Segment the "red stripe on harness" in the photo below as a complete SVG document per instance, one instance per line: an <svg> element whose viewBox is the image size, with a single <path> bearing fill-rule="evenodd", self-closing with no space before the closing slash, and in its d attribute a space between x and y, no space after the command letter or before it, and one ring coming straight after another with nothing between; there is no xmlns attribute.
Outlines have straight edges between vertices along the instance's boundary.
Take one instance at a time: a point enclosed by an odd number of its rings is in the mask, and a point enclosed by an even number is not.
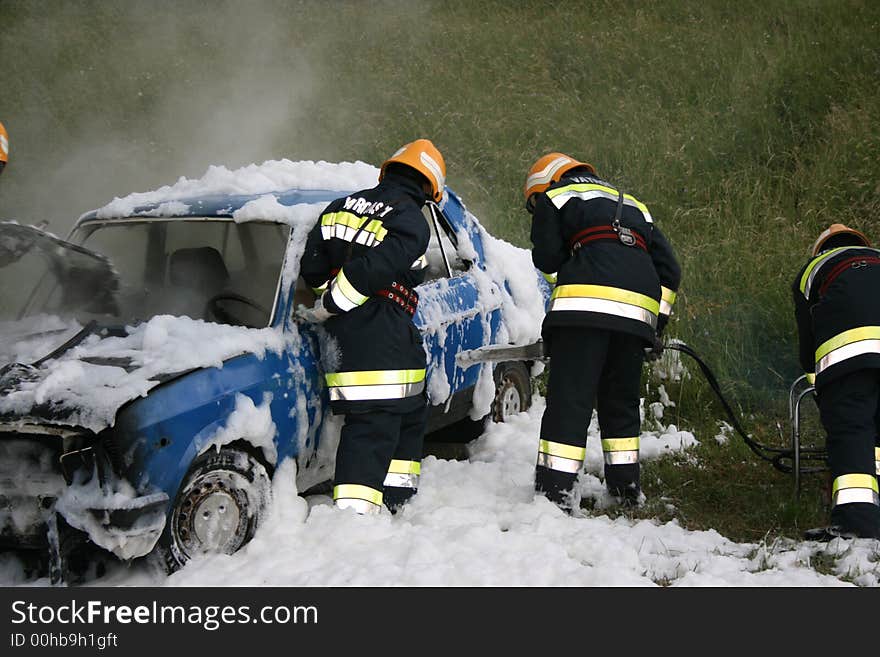
<svg viewBox="0 0 880 657"><path fill-rule="evenodd" d="M880 257L873 256L869 257L854 256L846 259L835 265L823 282L819 290L819 295L824 296L825 292L832 282L845 270L851 268L857 269L863 267L880 264Z"/></svg>
<svg viewBox="0 0 880 657"><path fill-rule="evenodd" d="M605 240L610 240L619 241L619 235L610 224L606 226L598 226L585 229L575 234L569 241L569 246L570 250L576 250L585 245L594 241ZM635 239L635 246L647 252L647 245L645 239L637 232L630 230Z"/></svg>
<svg viewBox="0 0 880 657"><path fill-rule="evenodd" d="M397 282L392 282L390 289L381 289L375 295L376 297L389 300L397 304L412 317L416 312L419 300L418 293Z"/></svg>

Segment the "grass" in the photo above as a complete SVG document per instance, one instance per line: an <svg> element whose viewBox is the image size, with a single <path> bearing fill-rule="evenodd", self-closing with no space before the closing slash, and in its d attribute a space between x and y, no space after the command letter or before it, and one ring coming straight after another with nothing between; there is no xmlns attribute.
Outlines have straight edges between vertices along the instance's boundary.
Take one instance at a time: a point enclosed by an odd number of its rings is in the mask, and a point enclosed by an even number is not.
<svg viewBox="0 0 880 657"><path fill-rule="evenodd" d="M705 356L756 436L776 441L776 420L785 421L788 385L798 374L789 285L817 233L831 222L844 222L877 238L875 220L880 208L880 3L862 0L590 2L552 3L535 0L320 2L47 2L0 0L4 29L0 60L25 63L0 70L0 115L11 131L14 159L0 183L0 208L29 221L49 216L57 226L119 194L156 187L182 175L199 175L209 163L239 164L273 158L382 161L402 143L419 136L431 137L446 156L449 183L494 233L526 248L530 244L521 188L527 168L540 154L558 149L594 163L601 174L647 203L679 255L685 277L669 334L683 339ZM651 498L668 497L681 523L753 540L765 535L794 535L827 515L821 480L808 479L799 506L792 502L791 481L749 453L735 437L723 446L713 440L721 412L706 386L693 379L674 393L682 427L693 430L702 444L687 458L674 457L645 467L645 488Z"/></svg>

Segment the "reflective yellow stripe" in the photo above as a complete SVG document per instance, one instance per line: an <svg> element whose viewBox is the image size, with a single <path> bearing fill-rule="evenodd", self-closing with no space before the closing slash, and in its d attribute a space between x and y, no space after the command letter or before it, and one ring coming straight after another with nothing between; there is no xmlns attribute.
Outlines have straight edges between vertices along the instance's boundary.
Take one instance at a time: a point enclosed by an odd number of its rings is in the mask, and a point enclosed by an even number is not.
<svg viewBox="0 0 880 657"><path fill-rule="evenodd" d="M557 207L562 207L565 201L558 202L553 200L558 197L567 196L576 196L584 200L600 197L614 201L618 201L619 191L610 187L593 183L576 183L547 191L546 194ZM648 223L654 222L646 205L630 194L623 194L624 204L636 207L641 212Z"/></svg>
<svg viewBox="0 0 880 657"><path fill-rule="evenodd" d="M617 196L620 192L613 188L607 186L591 183L577 183L549 190L546 192L548 197L552 199L562 194L574 192L599 191L610 195Z"/></svg>
<svg viewBox="0 0 880 657"><path fill-rule="evenodd" d="M661 286L660 313L664 315L671 315L673 306L676 299L676 292L667 287Z"/></svg>
<svg viewBox="0 0 880 657"><path fill-rule="evenodd" d="M345 275L344 270L340 270L335 279L331 294L334 301L340 309L346 312L366 302L369 297L360 293L348 280Z"/></svg>
<svg viewBox="0 0 880 657"><path fill-rule="evenodd" d="M330 373L325 375L326 384L333 387L342 386L387 385L417 383L425 380L426 369L413 369L411 370L385 370Z"/></svg>
<svg viewBox="0 0 880 657"><path fill-rule="evenodd" d="M639 437L633 437L629 438L617 438L603 439L601 440L603 452L622 451L635 451L639 449Z"/></svg>
<svg viewBox="0 0 880 657"><path fill-rule="evenodd" d="M807 372L809 373L806 373L806 379L805 379L808 384L813 385L815 384L816 376L816 374L811 372Z"/></svg>
<svg viewBox="0 0 880 657"><path fill-rule="evenodd" d="M555 285L557 281L557 272L551 273L547 273L541 272L545 280L552 285Z"/></svg>
<svg viewBox="0 0 880 657"><path fill-rule="evenodd" d="M329 280L322 285L318 287L315 287L311 288L314 293L318 296L320 296L326 291L329 286Z"/></svg>
<svg viewBox="0 0 880 657"><path fill-rule="evenodd" d="M809 296L806 290L807 288L807 284L811 274L820 263L829 258L846 247L839 247L814 258L807 266L804 271L801 278L799 288L802 294Z"/></svg>
<svg viewBox="0 0 880 657"><path fill-rule="evenodd" d="M340 224L355 231L360 230L363 237L358 239L367 241L367 235L372 235L375 243L379 243L386 237L388 232L381 220L362 217L346 211L341 211L333 213L329 213L321 217L322 234L325 238L336 237L350 241L354 238L354 233L347 235L341 234L337 231L329 230Z"/></svg>
<svg viewBox="0 0 880 657"><path fill-rule="evenodd" d="M865 326L852 329L843 332L826 341L816 350L815 357L816 362L820 361L823 357L834 350L849 344L865 340L876 340L880 339L880 326Z"/></svg>
<svg viewBox="0 0 880 657"><path fill-rule="evenodd" d="M571 298L576 297L595 298L627 303L647 310L654 315L659 314L659 302L651 297L632 291L608 286L576 284L556 286L551 296L551 300L558 298Z"/></svg>
<svg viewBox="0 0 880 657"><path fill-rule="evenodd" d="M357 499L366 501L376 505L381 505L383 501L383 494L382 492L366 486L357 484L341 484L334 487L333 494L333 499Z"/></svg>
<svg viewBox="0 0 880 657"><path fill-rule="evenodd" d="M399 474L409 474L420 475L420 461L412 461L395 459L391 461L388 469L388 473Z"/></svg>
<svg viewBox="0 0 880 657"><path fill-rule="evenodd" d="M330 226L339 224L356 229L359 229L369 219L366 217L361 217L351 213L343 211L329 213L321 217L321 226Z"/></svg>
<svg viewBox="0 0 880 657"><path fill-rule="evenodd" d="M867 250L875 250L870 247L848 246L840 247L824 252L812 260L805 269L801 278L799 288L802 294L808 299L811 292L812 283L818 273L819 269L831 258L846 250L860 251Z"/></svg>
<svg viewBox="0 0 880 657"><path fill-rule="evenodd" d="M539 452L573 460L582 461L585 459L586 452L585 448L544 440L540 440L539 445Z"/></svg>
<svg viewBox="0 0 880 657"><path fill-rule="evenodd" d="M875 447L875 474L880 477L880 447Z"/></svg>
<svg viewBox="0 0 880 657"><path fill-rule="evenodd" d="M836 493L840 490L851 488L862 488L869 489L876 493L878 492L878 482L876 476L868 474L860 474L849 474L838 476L834 481L832 490L832 494Z"/></svg>

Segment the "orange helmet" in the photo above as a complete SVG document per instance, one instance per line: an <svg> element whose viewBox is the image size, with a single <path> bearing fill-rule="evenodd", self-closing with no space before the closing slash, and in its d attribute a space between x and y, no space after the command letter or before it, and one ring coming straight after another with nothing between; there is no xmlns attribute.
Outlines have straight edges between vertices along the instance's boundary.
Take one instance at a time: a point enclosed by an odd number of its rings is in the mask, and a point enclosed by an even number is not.
<svg viewBox="0 0 880 657"><path fill-rule="evenodd" d="M821 233L814 244L812 250L812 254L814 257L822 251L824 246L827 241L836 236L845 235L850 235L856 238L865 246L871 246L870 240L860 231L850 228L843 224L835 223Z"/></svg>
<svg viewBox="0 0 880 657"><path fill-rule="evenodd" d="M551 184L559 181L564 173L576 167L587 167L594 176L596 171L592 164L578 161L564 154L558 152L554 152L543 156L534 163L528 173L524 189L525 198L527 203L533 194L545 191Z"/></svg>
<svg viewBox="0 0 880 657"><path fill-rule="evenodd" d="M1 121L0 124L0 172L2 170L8 161L9 147L8 135Z"/></svg>
<svg viewBox="0 0 880 657"><path fill-rule="evenodd" d="M446 166L442 155L429 139L418 139L403 146L382 164L379 176L379 181L383 179L388 165L395 162L408 166L416 170L427 179L431 187L431 196L435 202L439 202L442 198L445 185Z"/></svg>

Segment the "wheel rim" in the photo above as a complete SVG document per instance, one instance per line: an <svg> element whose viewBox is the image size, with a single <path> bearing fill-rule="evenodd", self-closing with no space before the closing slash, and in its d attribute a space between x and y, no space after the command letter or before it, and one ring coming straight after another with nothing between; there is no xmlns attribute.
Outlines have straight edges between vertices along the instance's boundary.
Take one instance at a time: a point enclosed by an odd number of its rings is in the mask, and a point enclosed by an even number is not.
<svg viewBox="0 0 880 657"><path fill-rule="evenodd" d="M209 553L233 553L243 544L247 530L247 497L236 480L243 478L237 473L226 471L213 471L198 478L188 487L174 513L173 530L178 544L188 556Z"/></svg>
<svg viewBox="0 0 880 657"><path fill-rule="evenodd" d="M522 406L520 396L518 391L514 384L505 378L504 384L500 392L499 399L499 405L501 421L505 421L512 416L521 412Z"/></svg>

